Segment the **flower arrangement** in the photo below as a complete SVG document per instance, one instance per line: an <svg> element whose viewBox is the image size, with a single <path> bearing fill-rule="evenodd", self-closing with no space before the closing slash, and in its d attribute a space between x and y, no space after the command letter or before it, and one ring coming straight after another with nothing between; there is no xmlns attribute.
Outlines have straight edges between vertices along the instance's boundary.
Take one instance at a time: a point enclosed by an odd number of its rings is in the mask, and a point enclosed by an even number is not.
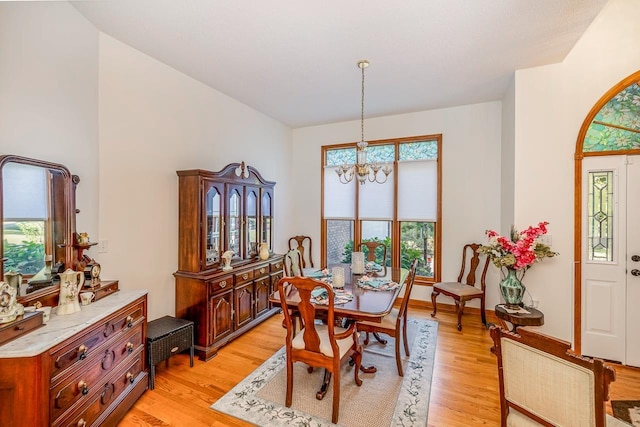
<svg viewBox="0 0 640 427"><path fill-rule="evenodd" d="M541 222L535 227L531 226L524 230L519 232L512 226L510 236L510 238L503 236L492 230L485 231L489 240L488 244L480 247L477 252L488 255L494 265L502 270L504 268L521 272L520 279L523 277L525 272L535 263L547 257L553 257L559 255L557 252L552 251L548 245L541 243L537 241L538 237L547 233L547 228L548 222Z"/></svg>

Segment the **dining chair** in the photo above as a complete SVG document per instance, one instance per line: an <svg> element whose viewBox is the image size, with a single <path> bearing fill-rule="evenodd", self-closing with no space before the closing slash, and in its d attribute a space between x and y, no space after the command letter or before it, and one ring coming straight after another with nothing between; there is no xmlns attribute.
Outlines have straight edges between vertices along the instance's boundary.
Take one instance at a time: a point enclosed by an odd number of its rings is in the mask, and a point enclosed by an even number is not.
<svg viewBox="0 0 640 427"><path fill-rule="evenodd" d="M596 427L629 426L606 414L605 403L608 399L609 385L615 378L615 371L600 359L593 359L576 355L571 349L570 343L524 328L519 329L517 334L492 326L490 332L494 345L494 351L497 356L500 394L501 426L585 426Z"/></svg>
<svg viewBox="0 0 640 427"><path fill-rule="evenodd" d="M293 248L295 249L291 249L284 255L283 264L284 275L289 277L298 276L304 276L302 256L298 249Z"/></svg>
<svg viewBox="0 0 640 427"><path fill-rule="evenodd" d="M322 368L331 373L333 382L333 395L332 422L337 424L339 412L340 392L340 367L345 360L353 360L355 383L359 386L363 383L359 377L362 355L362 350L355 322L346 328L336 326L334 315L334 295L332 287L326 283L311 278L301 277L284 277L278 281L278 290L282 307L287 307L287 295L297 291L300 300L296 308L302 322L302 327L298 333L295 332L295 320L288 310L283 311L287 331L286 340L286 356L287 378L285 406L290 407L292 402L293 384L293 362L303 362L311 367ZM328 304L326 312L327 322L322 324L315 322L316 317L316 307L312 300L312 293L322 289L328 296Z"/></svg>
<svg viewBox="0 0 640 427"><path fill-rule="evenodd" d="M410 267L409 273L406 280L406 285L403 298L399 308L393 308L389 315L385 316L380 323L364 321L357 322L357 328L359 332L365 332L367 335L364 342L366 346L368 343L368 333L376 334L381 333L389 336L395 339L395 352L397 368L399 376L403 376L403 371L400 347L401 347L401 337L404 344L404 348L406 356L410 355L407 337L407 314L409 301L415 278L418 261L418 259L414 259ZM381 343L386 344L386 341L376 337Z"/></svg>
<svg viewBox="0 0 640 427"><path fill-rule="evenodd" d="M377 262L382 266L386 266L387 251L387 247L383 242L377 241L370 241L368 242L361 242L358 246L361 252L366 252L362 249L366 248L367 257L366 260L370 262ZM380 261L378 261L377 250L378 248L382 248L382 253Z"/></svg>
<svg viewBox="0 0 640 427"><path fill-rule="evenodd" d="M486 286L485 279L490 259L486 256L482 256L477 251L481 244L471 243L463 246L461 269L456 282L434 282L431 297L433 309L431 316L435 318L437 310L436 298L441 293L454 299L456 307L458 321L457 328L460 332L462 328L462 317L466 302L473 299L480 299L480 308L481 318L483 325L487 326L485 307L485 292ZM479 288L476 284L476 274L478 266L481 264L481 258L485 258L479 280Z"/></svg>
<svg viewBox="0 0 640 427"><path fill-rule="evenodd" d="M298 249L300 252L302 260L302 268L313 268L312 247L312 242L311 237L302 235L296 235L298 236L291 237L288 241L289 250L294 249Z"/></svg>

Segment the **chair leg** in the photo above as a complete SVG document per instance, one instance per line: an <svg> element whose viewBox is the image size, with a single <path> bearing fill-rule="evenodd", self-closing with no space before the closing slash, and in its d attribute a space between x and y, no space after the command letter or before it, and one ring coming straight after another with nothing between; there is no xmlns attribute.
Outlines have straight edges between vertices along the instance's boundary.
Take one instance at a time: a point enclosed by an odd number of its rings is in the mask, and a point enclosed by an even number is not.
<svg viewBox="0 0 640 427"><path fill-rule="evenodd" d="M285 405L286 407L290 407L292 403L292 398L293 376L293 364L288 357L287 364L287 377L286 396Z"/></svg>
<svg viewBox="0 0 640 427"><path fill-rule="evenodd" d="M458 322L457 327L458 331L462 331L462 326L461 322L465 303L464 301L456 301L457 314Z"/></svg>
<svg viewBox="0 0 640 427"><path fill-rule="evenodd" d="M435 317L437 312L436 297L441 293L435 290L433 292L432 290L431 299L433 308L433 312L431 314L432 317Z"/></svg>
<svg viewBox="0 0 640 427"><path fill-rule="evenodd" d="M364 345L368 345L369 343L369 332L366 332L365 334Z"/></svg>
<svg viewBox="0 0 640 427"><path fill-rule="evenodd" d="M400 345L399 338L400 340L400 334L396 334L396 339L395 352L397 368L399 376L403 377L403 372L401 356Z"/></svg>
<svg viewBox="0 0 640 427"><path fill-rule="evenodd" d="M482 322L486 329L487 325L488 326L487 324L485 308L485 299L483 298L481 298L481 318Z"/></svg>
<svg viewBox="0 0 640 427"><path fill-rule="evenodd" d="M332 423L337 424L339 414L340 392L340 372L339 367L333 376L333 396L332 419Z"/></svg>

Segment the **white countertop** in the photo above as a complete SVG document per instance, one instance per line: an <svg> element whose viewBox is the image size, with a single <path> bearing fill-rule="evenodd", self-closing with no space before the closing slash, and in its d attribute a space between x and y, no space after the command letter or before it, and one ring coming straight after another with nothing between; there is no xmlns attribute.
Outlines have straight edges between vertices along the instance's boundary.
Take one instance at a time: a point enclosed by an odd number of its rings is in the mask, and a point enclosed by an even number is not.
<svg viewBox="0 0 640 427"><path fill-rule="evenodd" d="M43 326L25 334L18 338L0 346L0 358L32 357L40 354L113 313L146 294L147 290L119 290L119 291L81 308L80 312L60 316L56 314L56 306L52 310L49 321Z"/></svg>

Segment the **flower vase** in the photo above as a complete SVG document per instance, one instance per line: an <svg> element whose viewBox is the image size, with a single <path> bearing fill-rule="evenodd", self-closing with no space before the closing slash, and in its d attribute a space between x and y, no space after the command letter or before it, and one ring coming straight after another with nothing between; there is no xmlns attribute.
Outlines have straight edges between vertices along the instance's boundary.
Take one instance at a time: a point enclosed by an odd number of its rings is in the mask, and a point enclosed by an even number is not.
<svg viewBox="0 0 640 427"><path fill-rule="evenodd" d="M518 278L516 274L517 270L511 269L507 269L507 276L501 281L499 286L501 294L506 303L507 308L518 309L523 299L526 288L525 287Z"/></svg>

